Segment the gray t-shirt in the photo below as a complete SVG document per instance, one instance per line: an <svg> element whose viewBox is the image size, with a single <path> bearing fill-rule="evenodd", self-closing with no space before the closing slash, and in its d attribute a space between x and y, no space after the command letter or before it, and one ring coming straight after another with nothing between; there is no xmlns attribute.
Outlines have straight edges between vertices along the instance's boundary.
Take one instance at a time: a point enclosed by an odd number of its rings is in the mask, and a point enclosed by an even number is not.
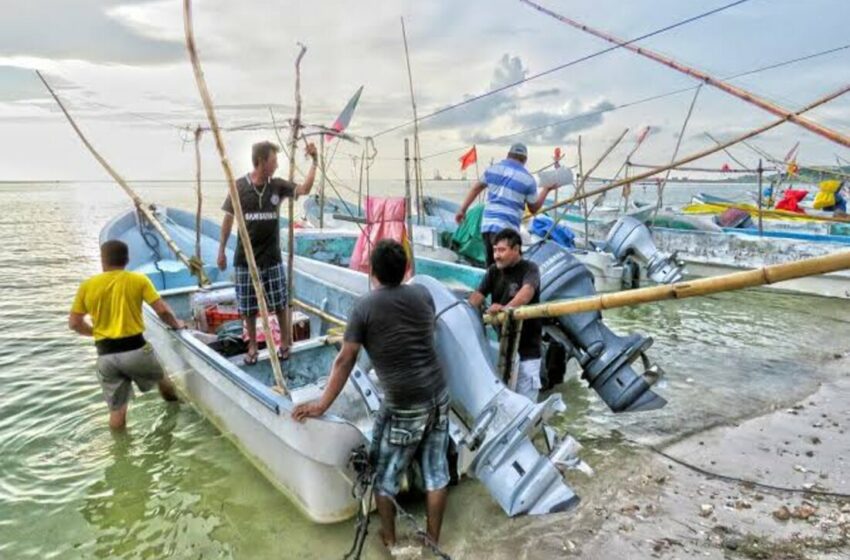
<svg viewBox="0 0 850 560"><path fill-rule="evenodd" d="M435 307L432 297L425 287L418 285L402 285L393 287L383 287L376 289L359 299L349 317L344 341L362 344L369 354L385 393L386 407L401 408L425 404L442 394L446 386L436 353L434 336L435 322Z"/></svg>

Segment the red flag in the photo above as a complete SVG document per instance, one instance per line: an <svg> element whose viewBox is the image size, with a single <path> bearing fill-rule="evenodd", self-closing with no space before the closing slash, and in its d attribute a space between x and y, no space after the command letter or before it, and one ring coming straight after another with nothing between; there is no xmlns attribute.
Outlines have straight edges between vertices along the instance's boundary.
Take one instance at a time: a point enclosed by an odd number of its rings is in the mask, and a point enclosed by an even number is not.
<svg viewBox="0 0 850 560"><path fill-rule="evenodd" d="M554 154L553 157L554 161L554 165L555 169L560 168L560 162L562 158L563 157L562 152L560 147L556 147L554 150Z"/></svg>
<svg viewBox="0 0 850 560"><path fill-rule="evenodd" d="M727 172L731 171L731 167L727 164L729 163L724 163L720 170L723 172Z"/></svg>
<svg viewBox="0 0 850 560"><path fill-rule="evenodd" d="M473 147L462 156L458 159L461 163L461 171L464 171L468 167L473 164L477 163L477 152L474 144Z"/></svg>

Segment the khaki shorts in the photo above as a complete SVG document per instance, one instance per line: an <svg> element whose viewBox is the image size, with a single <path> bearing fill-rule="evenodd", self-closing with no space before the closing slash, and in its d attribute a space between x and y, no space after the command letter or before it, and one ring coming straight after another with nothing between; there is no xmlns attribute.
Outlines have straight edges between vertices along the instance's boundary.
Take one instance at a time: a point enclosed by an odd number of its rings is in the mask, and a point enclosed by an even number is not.
<svg viewBox="0 0 850 560"><path fill-rule="evenodd" d="M105 400L110 410L118 410L126 406L133 395L132 383L134 382L142 393L149 391L164 378L164 372L150 344L146 343L144 347L129 351L102 355L98 357L96 365L99 379Z"/></svg>

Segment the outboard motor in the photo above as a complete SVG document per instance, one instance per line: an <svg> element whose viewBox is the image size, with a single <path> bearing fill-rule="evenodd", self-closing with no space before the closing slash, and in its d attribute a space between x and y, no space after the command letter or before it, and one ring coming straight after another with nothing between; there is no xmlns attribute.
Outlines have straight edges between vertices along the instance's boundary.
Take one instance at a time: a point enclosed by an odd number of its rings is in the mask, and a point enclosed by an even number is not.
<svg viewBox="0 0 850 560"><path fill-rule="evenodd" d="M566 409L560 395L552 395L539 404L508 389L496 373L493 354L485 336L481 318L465 300L460 299L440 282L428 276L415 276L411 282L428 288L435 304L437 351L452 400L452 408L466 424L465 430L459 426L460 422L450 422L450 436L460 447L473 454L469 469L485 486L508 515L541 514L564 511L578 504L579 498L563 479L560 469L577 469L586 472L590 469L576 455L580 446L570 436L552 447L548 456L540 452L532 442L532 438L543 429L545 421L554 414Z"/></svg>
<svg viewBox="0 0 850 560"><path fill-rule="evenodd" d="M675 254L668 256L659 250L652 239L649 228L638 220L630 216L623 216L617 221L609 232L606 239L605 250L611 252L622 264L631 258L646 266L648 277L657 283L669 284L681 281L683 277L683 264L676 258Z"/></svg>
<svg viewBox="0 0 850 560"><path fill-rule="evenodd" d="M582 376L614 412L654 410L664 406L666 401L652 391L651 387L663 373L659 367L650 364L645 352L652 344L651 338L635 334L619 337L605 325L599 312L594 311L561 316L545 327L545 332L566 347L568 357L575 357L583 369ZM592 275L585 266L566 250L552 242L547 241L535 245L526 252L525 257L538 265L540 272L540 302L565 300L596 295ZM643 361L644 371L641 375L633 369L632 363L639 358Z"/></svg>

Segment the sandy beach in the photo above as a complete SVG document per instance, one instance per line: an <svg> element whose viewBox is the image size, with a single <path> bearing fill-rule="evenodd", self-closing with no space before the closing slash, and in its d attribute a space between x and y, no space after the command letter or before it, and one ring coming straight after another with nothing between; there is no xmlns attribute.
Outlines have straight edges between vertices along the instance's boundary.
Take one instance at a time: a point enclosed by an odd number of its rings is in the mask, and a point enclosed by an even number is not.
<svg viewBox="0 0 850 560"><path fill-rule="evenodd" d="M485 548L488 558L547 558L570 557L592 559L633 558L740 558L788 560L850 558L850 475L850 409L850 354L831 356L813 367L827 368L835 375L834 380L822 384L812 395L790 406L783 406L758 417L704 431L656 449L636 443L592 460L599 474L590 480L571 477L584 501L574 513L554 516L544 526L527 519L518 522L508 531L493 531ZM480 549L456 555L465 558L481 557Z"/></svg>

